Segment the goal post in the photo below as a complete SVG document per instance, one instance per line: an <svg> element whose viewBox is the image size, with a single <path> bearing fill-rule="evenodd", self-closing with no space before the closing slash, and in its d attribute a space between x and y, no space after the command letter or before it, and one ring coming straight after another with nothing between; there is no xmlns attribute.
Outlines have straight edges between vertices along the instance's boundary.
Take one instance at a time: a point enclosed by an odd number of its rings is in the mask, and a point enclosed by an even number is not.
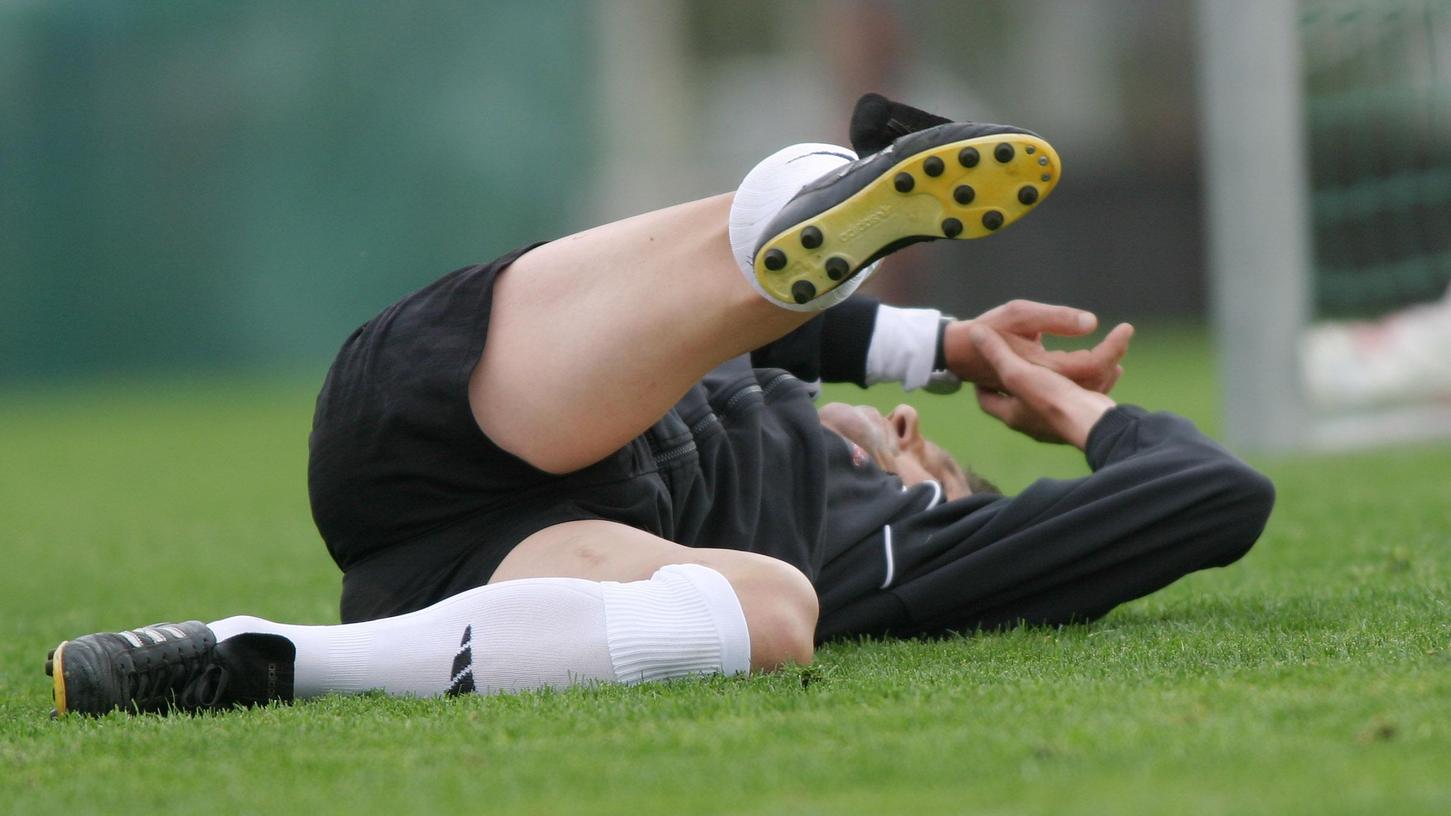
<svg viewBox="0 0 1451 816"><path fill-rule="evenodd" d="M1296 4L1291 0L1258 0L1251 2L1200 0L1201 91L1211 309L1218 343L1225 432L1235 444L1255 450L1289 450L1304 445L1307 408L1299 386L1298 339L1309 318L1311 253Z"/></svg>
<svg viewBox="0 0 1451 816"><path fill-rule="evenodd" d="M1200 75L1210 292L1218 350L1225 433L1235 445L1260 452L1342 448L1451 435L1451 400L1354 408L1317 406L1306 397L1299 354L1306 329L1316 321L1371 317L1441 296L1451 279L1451 0L1198 0Z"/></svg>

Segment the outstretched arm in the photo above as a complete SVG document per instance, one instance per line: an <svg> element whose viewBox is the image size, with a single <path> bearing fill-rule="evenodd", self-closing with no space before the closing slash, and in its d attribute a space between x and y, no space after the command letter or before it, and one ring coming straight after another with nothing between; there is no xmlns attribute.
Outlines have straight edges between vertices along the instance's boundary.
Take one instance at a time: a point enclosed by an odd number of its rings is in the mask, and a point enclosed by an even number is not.
<svg viewBox="0 0 1451 816"><path fill-rule="evenodd" d="M969 339L1000 381L1002 390L979 388L977 397L984 410L1016 429L1043 441L1071 443L1084 450L1092 475L1074 479L1039 479L1016 496L977 495L938 504L893 525L899 542L925 542L897 545L888 600L872 594L837 606L831 596L824 596L819 639L848 634L931 634L1014 625L1019 622L1058 624L1093 620L1119 604L1151 593L1194 571L1232 563L1249 550L1263 529L1275 499L1270 481L1198 431L1188 419L1116 404L1105 395L1080 387L1059 374L1025 361L994 331L978 327ZM822 574L823 585L853 577ZM900 615L883 617L883 610L900 610Z"/></svg>
<svg viewBox="0 0 1451 816"><path fill-rule="evenodd" d="M1084 446L1093 474L1075 479L1039 479L1014 497L976 496L941 504L895 527L900 541L931 540L920 552L906 545L895 548L894 608L902 608L904 618L879 622L881 602L838 610L825 598L819 637L860 633L917 635L1009 626L1020 623L1057 625L1096 619L1118 605L1157 591L1193 571L1230 565L1250 550L1266 524L1275 498L1271 481L1200 433L1189 420L1167 413L1150 413L1134 406L1117 406L1102 414Z"/></svg>
<svg viewBox="0 0 1451 816"><path fill-rule="evenodd" d="M967 337L973 326L984 325L1000 332L1010 347L1028 361L1045 366L1092 390L1108 393L1122 371L1117 364L1127 350L1128 334L1112 334L1094 348L1075 351L1047 351L1042 344L1043 335L1084 336L1098 325L1094 314L1077 308L1015 300L967 321L944 318L934 309L897 309L865 296L856 296L751 354L753 366L783 368L806 381L849 382L864 387L881 382L898 382L910 390L927 382L933 371L947 371L968 382L996 388L999 384L996 375Z"/></svg>

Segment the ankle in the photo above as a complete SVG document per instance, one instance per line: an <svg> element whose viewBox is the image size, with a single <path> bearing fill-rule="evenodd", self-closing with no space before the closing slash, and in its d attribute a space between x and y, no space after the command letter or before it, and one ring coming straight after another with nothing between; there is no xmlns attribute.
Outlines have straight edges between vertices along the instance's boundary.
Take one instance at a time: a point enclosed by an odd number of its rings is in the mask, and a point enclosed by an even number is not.
<svg viewBox="0 0 1451 816"><path fill-rule="evenodd" d="M784 301L762 288L755 269L756 250L764 238L763 231L804 186L857 160L856 154L848 148L822 143L802 143L785 147L762 160L744 178L733 199L729 221L729 235L732 254L746 282L758 297L778 308L800 312L820 311L845 299L868 276L862 273L858 278L821 297L803 303Z"/></svg>

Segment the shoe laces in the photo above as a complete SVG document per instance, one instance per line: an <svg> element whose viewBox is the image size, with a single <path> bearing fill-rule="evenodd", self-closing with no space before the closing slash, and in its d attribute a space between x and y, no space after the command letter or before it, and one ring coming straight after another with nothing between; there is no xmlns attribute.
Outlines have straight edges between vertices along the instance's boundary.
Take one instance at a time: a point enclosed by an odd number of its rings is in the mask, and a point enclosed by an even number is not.
<svg viewBox="0 0 1451 816"><path fill-rule="evenodd" d="M177 698L178 705L188 710L195 710L201 708L215 708L226 693L229 683L230 674L221 663L213 662L203 670L201 674L188 683Z"/></svg>
<svg viewBox="0 0 1451 816"><path fill-rule="evenodd" d="M133 658L131 669L122 673L124 695L137 708L144 711L161 710L172 704L187 708L195 708L194 704L188 705L187 700L199 697L194 689L214 681L209 679L213 668L220 671L221 667L213 664L208 650L194 650L192 654L161 657L147 655L139 660Z"/></svg>

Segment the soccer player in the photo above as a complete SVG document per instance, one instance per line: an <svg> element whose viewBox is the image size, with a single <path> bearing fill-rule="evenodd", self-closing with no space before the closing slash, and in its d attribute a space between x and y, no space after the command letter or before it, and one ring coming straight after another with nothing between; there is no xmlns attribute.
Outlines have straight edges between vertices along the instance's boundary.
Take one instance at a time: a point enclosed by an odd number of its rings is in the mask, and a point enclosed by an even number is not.
<svg viewBox="0 0 1451 816"><path fill-rule="evenodd" d="M815 643L841 635L932 635L981 628L1088 621L1193 571L1238 560L1263 530L1274 496L1270 483L1180 418L1115 404L1109 396L1133 329L1121 324L1092 350L1046 352L1041 334L1085 335L1096 318L1076 309L1015 301L966 322L849 297L886 254L913 241L987 236L1027 214L1059 181L1060 159L1046 141L1020 128L952 122L869 95L852 120L853 151L829 145L793 145L763 160L731 194L648 213L456 271L386 309L347 338L320 392L310 446L309 483L314 519L343 575L341 626L293 626L246 616L94 634L61 643L48 661L58 713L209 709L377 689L400 695L436 695L763 671L811 660ZM814 402L816 380L941 387L969 380L981 409L1034 438L1082 448L1094 473L1074 480L1041 480L1011 498L972 476L922 435L910 406L890 412Z"/></svg>

